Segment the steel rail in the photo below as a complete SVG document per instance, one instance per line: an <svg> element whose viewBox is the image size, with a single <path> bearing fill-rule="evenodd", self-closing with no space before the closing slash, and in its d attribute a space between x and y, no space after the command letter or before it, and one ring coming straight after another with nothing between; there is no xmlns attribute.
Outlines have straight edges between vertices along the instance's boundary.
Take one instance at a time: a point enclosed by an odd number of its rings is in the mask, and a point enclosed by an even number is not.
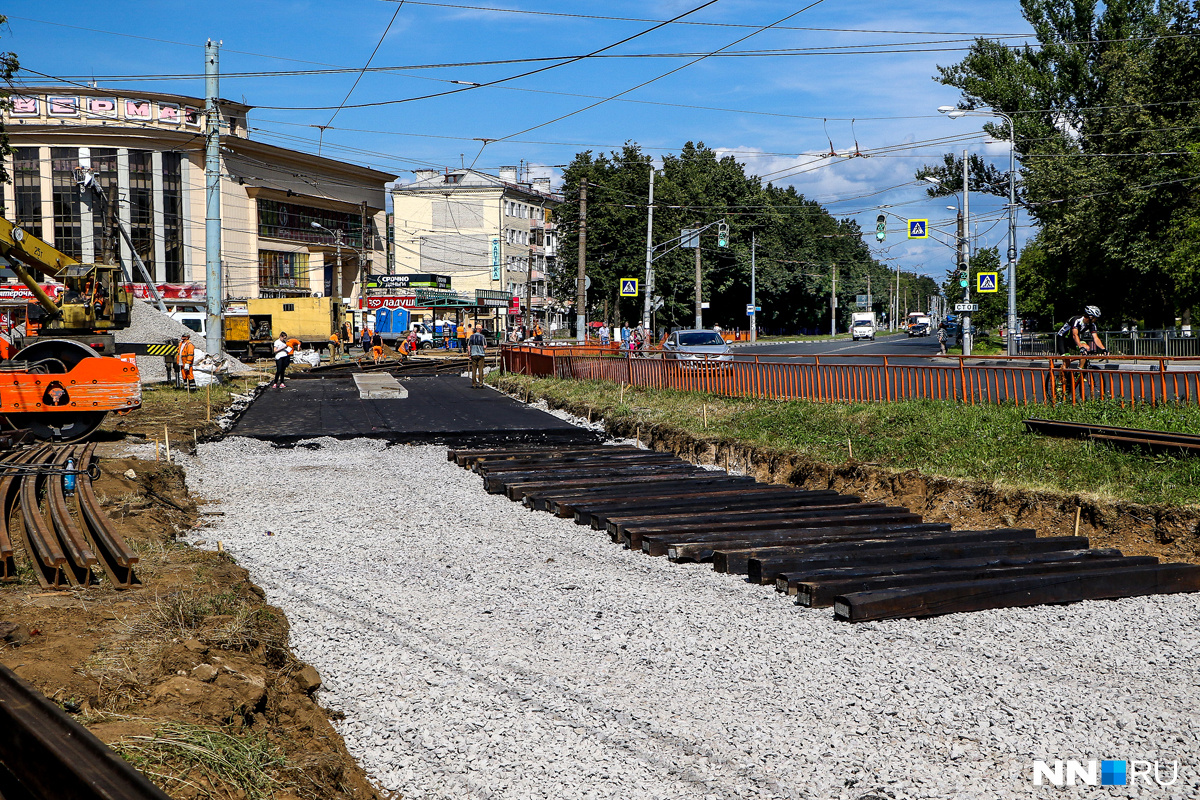
<svg viewBox="0 0 1200 800"><path fill-rule="evenodd" d="M79 449L78 462L82 480L77 483L76 495L81 515L86 525L86 532L105 572L117 589L126 589L141 586L142 582L133 569L140 559L115 529L96 498L90 479L85 478L94 458L96 443L90 443Z"/></svg>
<svg viewBox="0 0 1200 800"><path fill-rule="evenodd" d="M57 471L44 479L46 502L50 514L50 518L64 553L68 556L73 567L72 571L79 585L90 585L97 582L91 570L99 561L86 539L82 529L70 513L64 491L64 476L60 471L65 469L68 461L74 453L75 449L73 445L58 448L53 464Z"/></svg>
<svg viewBox="0 0 1200 800"><path fill-rule="evenodd" d="M5 798L39 800L169 800L168 796L79 723L10 670L0 664L0 796Z"/></svg>

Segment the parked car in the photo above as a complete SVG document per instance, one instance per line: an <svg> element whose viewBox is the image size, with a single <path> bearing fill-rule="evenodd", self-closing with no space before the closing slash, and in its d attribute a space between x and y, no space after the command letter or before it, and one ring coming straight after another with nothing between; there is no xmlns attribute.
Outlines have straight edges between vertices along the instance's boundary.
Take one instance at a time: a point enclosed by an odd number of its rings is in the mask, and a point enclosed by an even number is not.
<svg viewBox="0 0 1200 800"><path fill-rule="evenodd" d="M705 329L691 329L672 332L667 338L663 345L664 358L689 362L687 366L724 366L733 359L729 345L718 331Z"/></svg>

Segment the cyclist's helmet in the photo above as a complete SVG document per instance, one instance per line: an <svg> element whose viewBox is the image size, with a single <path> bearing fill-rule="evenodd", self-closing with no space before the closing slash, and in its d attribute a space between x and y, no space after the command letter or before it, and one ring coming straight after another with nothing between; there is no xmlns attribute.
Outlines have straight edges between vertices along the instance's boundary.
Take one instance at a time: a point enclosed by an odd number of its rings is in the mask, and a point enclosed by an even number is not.
<svg viewBox="0 0 1200 800"><path fill-rule="evenodd" d="M1087 305L1084 310L1084 314L1094 320L1099 319L1101 315L1100 309L1096 306L1092 305Z"/></svg>

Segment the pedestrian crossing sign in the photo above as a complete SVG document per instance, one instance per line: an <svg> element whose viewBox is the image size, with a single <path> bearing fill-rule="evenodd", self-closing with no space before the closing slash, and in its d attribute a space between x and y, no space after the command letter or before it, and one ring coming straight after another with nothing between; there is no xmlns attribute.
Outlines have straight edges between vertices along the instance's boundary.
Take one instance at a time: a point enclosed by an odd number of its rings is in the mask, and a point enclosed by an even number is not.
<svg viewBox="0 0 1200 800"><path fill-rule="evenodd" d="M979 272L977 275L977 292L984 293L994 293L998 292L998 272Z"/></svg>
<svg viewBox="0 0 1200 800"><path fill-rule="evenodd" d="M908 226L908 239L919 239L928 238L928 219L911 219L907 220Z"/></svg>
<svg viewBox="0 0 1200 800"><path fill-rule="evenodd" d="M620 283L620 295L624 297L635 297L639 294L638 289L638 279L632 278L623 278Z"/></svg>

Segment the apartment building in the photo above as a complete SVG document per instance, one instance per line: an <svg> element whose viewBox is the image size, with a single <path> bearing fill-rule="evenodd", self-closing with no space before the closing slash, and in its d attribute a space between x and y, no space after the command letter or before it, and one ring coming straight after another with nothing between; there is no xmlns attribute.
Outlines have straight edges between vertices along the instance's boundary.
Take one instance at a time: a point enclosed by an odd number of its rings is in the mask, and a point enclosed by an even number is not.
<svg viewBox="0 0 1200 800"><path fill-rule="evenodd" d="M469 295L475 290L505 291L519 298L520 315L526 324L532 319L547 321L560 312L547 297L547 276L553 266L557 251L554 211L561 203L561 196L552 193L549 178L522 181L517 167L508 167L493 175L471 169L445 170L416 170L412 181L392 188L396 273L430 273L450 276L452 289Z"/></svg>

